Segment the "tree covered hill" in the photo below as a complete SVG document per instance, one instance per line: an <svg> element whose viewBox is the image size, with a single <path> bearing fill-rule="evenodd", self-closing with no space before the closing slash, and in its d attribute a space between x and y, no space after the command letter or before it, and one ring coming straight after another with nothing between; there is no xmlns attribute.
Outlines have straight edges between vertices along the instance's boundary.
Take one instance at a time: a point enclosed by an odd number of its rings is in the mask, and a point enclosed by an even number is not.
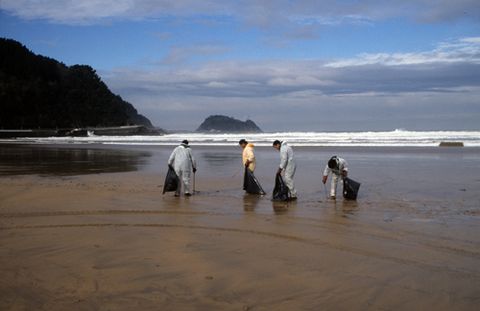
<svg viewBox="0 0 480 311"><path fill-rule="evenodd" d="M67 66L53 59L34 54L19 42L10 39L0 38L0 129L13 129L30 128L35 129L110 126L119 126L133 124L151 127L152 125L148 119L142 115L138 114L135 108L119 96L112 93L91 66L81 65Z"/></svg>

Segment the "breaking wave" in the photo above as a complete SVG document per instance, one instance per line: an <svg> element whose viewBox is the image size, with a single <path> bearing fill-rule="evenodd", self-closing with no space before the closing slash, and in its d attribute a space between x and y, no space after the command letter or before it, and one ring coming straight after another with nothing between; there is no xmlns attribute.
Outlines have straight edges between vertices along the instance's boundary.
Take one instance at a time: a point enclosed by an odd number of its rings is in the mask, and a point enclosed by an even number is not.
<svg viewBox="0 0 480 311"><path fill-rule="evenodd" d="M207 133L179 133L160 136L106 136L72 137L28 138L0 140L0 142L15 142L49 144L106 144L129 145L175 145L184 139L188 139L192 145L219 146L236 145L240 139L245 138L259 146L270 146L274 139L287 140L291 145L300 146L398 146L425 147L438 146L440 142L462 142L467 147L480 147L480 131L411 131L400 129L392 131L377 132L373 131L361 132L286 132L251 134L229 134Z"/></svg>

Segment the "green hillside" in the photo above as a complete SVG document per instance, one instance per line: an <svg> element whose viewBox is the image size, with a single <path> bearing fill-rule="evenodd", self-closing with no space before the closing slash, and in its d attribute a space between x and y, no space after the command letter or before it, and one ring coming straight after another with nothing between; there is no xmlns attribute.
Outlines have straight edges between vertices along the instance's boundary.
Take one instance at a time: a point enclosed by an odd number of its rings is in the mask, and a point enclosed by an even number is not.
<svg viewBox="0 0 480 311"><path fill-rule="evenodd" d="M41 129L106 126L119 126L133 124L151 127L152 125L147 118L137 113L134 107L119 96L112 93L102 81L93 68L85 65L68 66L50 58L34 54L19 42L9 39L0 38L0 129L20 129L24 128Z"/></svg>

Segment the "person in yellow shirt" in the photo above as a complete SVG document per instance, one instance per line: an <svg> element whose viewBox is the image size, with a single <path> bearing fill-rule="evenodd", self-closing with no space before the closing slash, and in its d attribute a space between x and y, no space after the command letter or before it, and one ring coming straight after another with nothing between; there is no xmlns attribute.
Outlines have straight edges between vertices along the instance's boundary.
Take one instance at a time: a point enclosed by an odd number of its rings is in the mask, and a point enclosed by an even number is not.
<svg viewBox="0 0 480 311"><path fill-rule="evenodd" d="M254 172L256 164L256 162L254 152L254 145L251 143L247 143L249 142L244 139L239 140L239 144L243 150L242 157L243 163L245 167L249 168L251 172Z"/></svg>

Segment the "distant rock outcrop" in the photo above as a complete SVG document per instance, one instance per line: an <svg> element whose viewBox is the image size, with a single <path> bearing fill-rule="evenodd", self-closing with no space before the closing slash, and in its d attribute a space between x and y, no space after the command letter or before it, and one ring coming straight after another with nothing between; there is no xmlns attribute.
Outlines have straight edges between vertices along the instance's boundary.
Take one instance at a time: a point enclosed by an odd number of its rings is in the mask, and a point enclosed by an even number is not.
<svg viewBox="0 0 480 311"><path fill-rule="evenodd" d="M19 42L9 39L0 38L0 129L50 129L98 127L110 127L130 125L141 125L147 128L152 128L150 121L145 117L139 114L131 104L123 100L120 96L113 94L92 68L85 65L68 66L53 59L34 54Z"/></svg>
<svg viewBox="0 0 480 311"><path fill-rule="evenodd" d="M208 132L231 133L261 133L262 131L254 122L250 120L242 121L234 118L221 115L214 115L208 117L199 127L196 132Z"/></svg>

